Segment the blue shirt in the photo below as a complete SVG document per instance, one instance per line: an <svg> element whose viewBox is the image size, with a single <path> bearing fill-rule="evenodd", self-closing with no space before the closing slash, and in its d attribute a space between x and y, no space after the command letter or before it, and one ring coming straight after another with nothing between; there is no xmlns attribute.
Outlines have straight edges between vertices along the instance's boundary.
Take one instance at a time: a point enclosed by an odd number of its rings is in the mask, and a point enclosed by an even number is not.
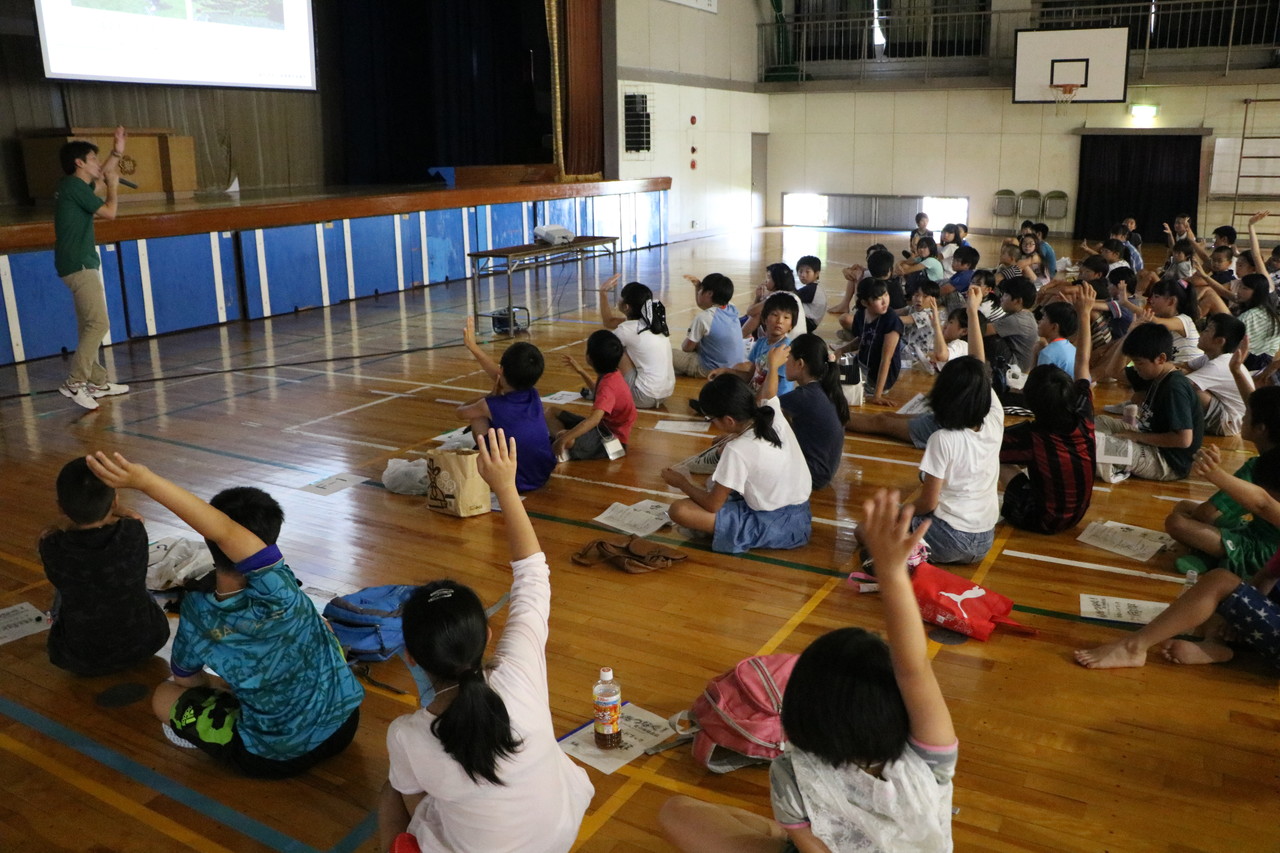
<svg viewBox="0 0 1280 853"><path fill-rule="evenodd" d="M1068 340L1064 338L1058 338L1040 350L1037 360L1037 365L1052 364L1059 367L1070 376L1074 377L1076 350L1075 346Z"/></svg>
<svg viewBox="0 0 1280 853"><path fill-rule="evenodd" d="M1056 275L1056 254L1050 244L1046 241L1041 241L1038 246L1038 252L1040 255L1046 275L1051 279Z"/></svg>
<svg viewBox="0 0 1280 853"><path fill-rule="evenodd" d="M545 485L556 464L541 398L536 387L487 397L486 402L489 409L491 428L504 430L507 437L515 437L517 444L516 487L522 492L538 489Z"/></svg>
<svg viewBox="0 0 1280 853"><path fill-rule="evenodd" d="M334 636L306 596L275 545L270 545L235 566L249 584L244 590L220 602L214 593L188 592L183 599L179 623L171 657L171 670L180 677L190 677L207 665L228 683L241 705L238 731L248 752L271 760L287 760L310 752L331 736L361 703L364 693Z"/></svg>
<svg viewBox="0 0 1280 853"><path fill-rule="evenodd" d="M954 272L949 282L957 293L966 293L970 285L975 270L970 269Z"/></svg>
<svg viewBox="0 0 1280 853"><path fill-rule="evenodd" d="M773 345L769 344L766 338L762 337L757 339L749 354L748 360L755 365L755 369L751 385L754 390L759 390L767 376L769 366L768 361L768 355L769 351L779 346L790 343L790 337L785 337ZM777 368L779 377L777 393L779 397L791 391L796 387L795 383L787 379L785 375L785 363Z"/></svg>
<svg viewBox="0 0 1280 853"><path fill-rule="evenodd" d="M709 329L698 342L698 355L701 366L708 371L718 368L732 367L742 362L743 342L742 331L737 310L732 304L714 308Z"/></svg>

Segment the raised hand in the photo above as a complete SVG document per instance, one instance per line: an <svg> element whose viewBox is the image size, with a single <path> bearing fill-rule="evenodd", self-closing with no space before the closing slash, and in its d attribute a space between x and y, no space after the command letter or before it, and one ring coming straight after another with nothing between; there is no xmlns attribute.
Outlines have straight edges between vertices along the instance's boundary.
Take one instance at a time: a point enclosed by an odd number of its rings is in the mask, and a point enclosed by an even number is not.
<svg viewBox="0 0 1280 853"><path fill-rule="evenodd" d="M1221 450L1215 445L1204 444L1196 454L1191 471L1192 475L1201 478L1207 478L1221 465Z"/></svg>
<svg viewBox="0 0 1280 853"><path fill-rule="evenodd" d="M921 540L931 523L927 519L912 532L910 526L914 513L914 507L910 505L899 507L900 492L881 489L871 499L864 502L863 507L866 517L865 523L858 528L859 537L868 550L876 568L877 577L882 578L907 572L906 560Z"/></svg>
<svg viewBox="0 0 1280 853"><path fill-rule="evenodd" d="M516 441L514 437L507 438L503 429L490 429L486 435L476 436L478 453L477 466L478 472L485 481L495 492L504 487L514 489L517 464Z"/></svg>
<svg viewBox="0 0 1280 853"><path fill-rule="evenodd" d="M1250 339L1247 332L1242 339L1240 344L1231 354L1229 365L1231 370L1235 371L1243 365L1250 352Z"/></svg>
<svg viewBox="0 0 1280 853"><path fill-rule="evenodd" d="M464 345L469 349L477 345L475 330L475 320L473 316L468 316L464 322L463 337Z"/></svg>
<svg viewBox="0 0 1280 853"><path fill-rule="evenodd" d="M692 283L696 287L701 285L701 280L700 278L690 274L684 274L683 278Z"/></svg>
<svg viewBox="0 0 1280 853"><path fill-rule="evenodd" d="M1270 216L1270 210L1263 210L1252 215L1248 221L1248 226L1253 226L1264 219Z"/></svg>
<svg viewBox="0 0 1280 853"><path fill-rule="evenodd" d="M621 273L616 273L602 283L599 289L602 292L612 291L620 281Z"/></svg>
<svg viewBox="0 0 1280 853"><path fill-rule="evenodd" d="M785 344L770 349L767 356L769 365L772 370L776 370L786 363L791 351L791 347Z"/></svg>
<svg viewBox="0 0 1280 853"><path fill-rule="evenodd" d="M141 490L149 478L154 476L150 470L142 465L129 462L123 455L117 452L109 456L104 452L98 451L87 456L86 460L89 468L105 485L115 489L123 489L127 488Z"/></svg>
<svg viewBox="0 0 1280 853"><path fill-rule="evenodd" d="M113 145L114 151L120 154L124 153L127 135L124 126L117 126L114 132L113 139Z"/></svg>

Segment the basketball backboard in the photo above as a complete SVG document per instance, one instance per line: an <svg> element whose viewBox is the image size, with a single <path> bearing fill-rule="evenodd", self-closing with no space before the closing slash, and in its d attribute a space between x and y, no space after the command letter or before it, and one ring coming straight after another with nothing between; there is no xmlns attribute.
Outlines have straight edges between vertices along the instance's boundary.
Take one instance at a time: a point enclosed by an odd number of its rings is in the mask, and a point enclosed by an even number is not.
<svg viewBox="0 0 1280 853"><path fill-rule="evenodd" d="M1016 31L1013 103L1053 103L1056 99L1054 86L1072 86L1075 103L1095 103L1124 102L1127 98L1128 47L1129 31L1127 27L1038 30L1024 29Z"/></svg>

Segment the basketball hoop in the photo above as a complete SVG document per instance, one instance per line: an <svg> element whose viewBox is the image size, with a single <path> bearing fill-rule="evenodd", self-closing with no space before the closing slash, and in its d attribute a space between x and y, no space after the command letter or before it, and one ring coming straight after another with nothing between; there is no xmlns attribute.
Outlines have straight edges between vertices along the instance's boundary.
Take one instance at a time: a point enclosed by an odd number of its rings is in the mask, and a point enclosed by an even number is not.
<svg viewBox="0 0 1280 853"><path fill-rule="evenodd" d="M1056 113L1061 114L1062 105L1072 103L1076 94L1080 88L1080 84L1064 83L1053 83L1049 85L1054 91L1054 97L1056 105Z"/></svg>

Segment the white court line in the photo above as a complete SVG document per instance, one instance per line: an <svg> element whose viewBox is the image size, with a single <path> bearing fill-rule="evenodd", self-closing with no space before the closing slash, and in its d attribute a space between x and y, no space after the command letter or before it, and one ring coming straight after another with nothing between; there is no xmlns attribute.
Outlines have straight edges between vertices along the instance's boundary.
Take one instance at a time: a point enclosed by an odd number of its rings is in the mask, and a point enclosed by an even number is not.
<svg viewBox="0 0 1280 853"><path fill-rule="evenodd" d="M369 389L368 393L382 396L403 398L410 397L421 398L416 396L413 392L405 393L378 390L376 389Z"/></svg>
<svg viewBox="0 0 1280 853"><path fill-rule="evenodd" d="M337 417L349 414L374 406L382 404L397 397L384 397L384 398L336 412L291 426L283 428L283 431L290 432L298 431L305 427Z"/></svg>
<svg viewBox="0 0 1280 853"><path fill-rule="evenodd" d="M853 440L871 443L913 448L915 446L908 442L868 437L860 434L853 434L845 432L845 440Z"/></svg>
<svg viewBox="0 0 1280 853"><path fill-rule="evenodd" d="M238 371L225 371L220 369L197 366L192 369L203 372L215 373L222 375L233 375L265 382L303 383L307 380L292 379L279 377L265 376L261 374Z"/></svg>
<svg viewBox="0 0 1280 853"><path fill-rule="evenodd" d="M1112 489L1108 487L1103 487L1095 485L1093 488L1093 491L1100 491L1109 493L1112 492Z"/></svg>
<svg viewBox="0 0 1280 853"><path fill-rule="evenodd" d="M896 460L850 453L843 453L842 456L846 458L861 459L876 462L882 462L890 464L895 464L913 467L918 467L920 463L912 461Z"/></svg>
<svg viewBox="0 0 1280 853"><path fill-rule="evenodd" d="M453 405L463 405L463 401L459 401L442 398L435 398L433 402L444 404Z"/></svg>
<svg viewBox="0 0 1280 853"><path fill-rule="evenodd" d="M294 428L286 428L286 430L292 434L301 435L313 438L347 444L351 444L383 450L390 451L399 451L401 448L394 446L343 437L310 432Z"/></svg>
<svg viewBox="0 0 1280 853"><path fill-rule="evenodd" d="M1184 577L1152 573L1098 564L1005 549L1001 555L1022 558L1037 561L1083 568L1110 573L1153 579L1181 585L1186 583Z"/></svg>

